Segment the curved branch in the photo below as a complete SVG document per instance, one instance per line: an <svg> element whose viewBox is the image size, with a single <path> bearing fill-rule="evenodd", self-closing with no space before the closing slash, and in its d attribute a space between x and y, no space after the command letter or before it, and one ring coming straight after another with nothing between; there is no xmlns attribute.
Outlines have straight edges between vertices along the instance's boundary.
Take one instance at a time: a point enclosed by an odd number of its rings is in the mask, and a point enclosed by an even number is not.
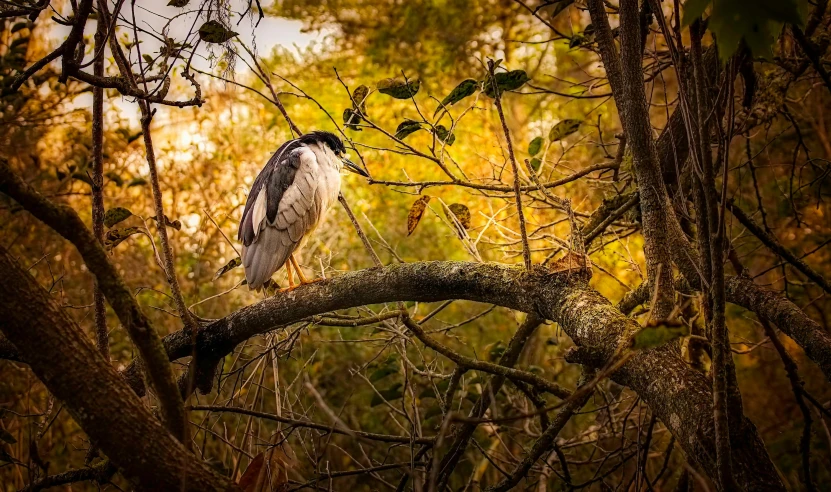
<svg viewBox="0 0 831 492"><path fill-rule="evenodd" d="M783 332L799 344L809 358L815 362L823 372L828 380L831 381L831 336L815 321L810 318L797 306L785 297L781 293L765 289L755 284L751 279L744 276L727 277L725 284L725 293L728 301L751 311L760 317L774 324Z"/></svg>
<svg viewBox="0 0 831 492"><path fill-rule="evenodd" d="M556 321L578 346L591 348L597 355L597 365L603 365L639 326L588 285L585 271L551 273L540 266L529 272L514 267L464 262L419 262L363 270L301 287L239 310L201 329L197 337L197 359L216 363L243 341L251 337L317 314L335 310L402 300L425 302L459 299L495 304ZM714 436L710 382L706 377L685 363L674 346L670 345L638 354L613 375L612 379L631 388L645 400L681 443L690 460L708 475L715 475ZM734 469L740 484L749 489L781 490L782 486L762 442L749 421L742 420L741 442L733 442ZM164 338L170 357L176 359L191 356L190 334L180 331Z"/></svg>
<svg viewBox="0 0 831 492"><path fill-rule="evenodd" d="M97 446L132 479L136 480L141 490L181 490L197 491L234 490L234 485L226 478L219 475L190 452L167 431L90 342L82 331L31 275L26 272L6 250L0 247L0 270L4 279L0 284L0 328L26 359L33 371L55 397L62 401L75 420Z"/></svg>
<svg viewBox="0 0 831 492"><path fill-rule="evenodd" d="M31 187L13 172L4 158L0 158L0 192L7 194L35 217L67 239L76 247L90 272L94 274L102 291L138 349L148 376L158 396L166 424L176 436L183 436L186 420L182 401L174 378L174 374L161 341L151 323L141 310L104 250L74 210L66 206L52 203Z"/></svg>

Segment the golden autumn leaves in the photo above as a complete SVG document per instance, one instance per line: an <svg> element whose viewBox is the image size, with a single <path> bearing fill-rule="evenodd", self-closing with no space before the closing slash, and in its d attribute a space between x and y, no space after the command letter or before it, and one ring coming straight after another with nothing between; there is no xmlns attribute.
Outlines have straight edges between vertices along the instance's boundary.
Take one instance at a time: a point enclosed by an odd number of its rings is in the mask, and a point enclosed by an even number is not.
<svg viewBox="0 0 831 492"><path fill-rule="evenodd" d="M454 203L446 206L442 201L445 216L459 233L461 232L459 228L466 230L471 226L471 215L470 211L466 205L459 203ZM430 200L432 197L428 195L423 195L416 200L410 209L407 219L407 236L411 235L421 220Z"/></svg>

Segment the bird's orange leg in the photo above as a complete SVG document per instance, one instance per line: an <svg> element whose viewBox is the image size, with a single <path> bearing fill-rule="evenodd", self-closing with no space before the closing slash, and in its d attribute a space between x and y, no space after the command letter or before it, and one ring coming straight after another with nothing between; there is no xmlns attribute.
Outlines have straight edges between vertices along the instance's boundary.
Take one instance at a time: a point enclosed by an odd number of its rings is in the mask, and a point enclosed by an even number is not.
<svg viewBox="0 0 831 492"><path fill-rule="evenodd" d="M291 262L286 260L285 264L289 286L286 290L286 291L293 290L296 286L293 281L293 277L292 273Z"/></svg>
<svg viewBox="0 0 831 492"><path fill-rule="evenodd" d="M302 272L302 270L292 252L290 256L290 261L294 266L300 280L301 285L317 282L323 280L322 278L316 278L312 280L308 280Z"/></svg>

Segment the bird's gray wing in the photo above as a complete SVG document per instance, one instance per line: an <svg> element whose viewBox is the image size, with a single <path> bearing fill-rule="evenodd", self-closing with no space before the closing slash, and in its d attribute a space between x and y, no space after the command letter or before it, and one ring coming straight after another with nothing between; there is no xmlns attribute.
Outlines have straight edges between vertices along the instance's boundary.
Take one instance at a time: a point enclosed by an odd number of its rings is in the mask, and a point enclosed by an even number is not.
<svg viewBox="0 0 831 492"><path fill-rule="evenodd" d="M288 151L288 155L277 164L257 189L253 188L247 203L241 230L243 245L242 258L249 286L253 289L259 289L285 262L302 241L304 236L316 225L319 213L314 200L316 192L318 167L315 154L303 144ZM252 240L247 241L250 231Z"/></svg>
<svg viewBox="0 0 831 492"><path fill-rule="evenodd" d="M293 156L292 152L303 144L298 140L292 140L283 144L271 158L256 178L248 195L238 233L238 238L246 247L251 244L258 233L253 218L253 211L254 205L261 191L265 188L268 196L267 209L272 218L276 215L283 193L292 183L300 163L298 156Z"/></svg>

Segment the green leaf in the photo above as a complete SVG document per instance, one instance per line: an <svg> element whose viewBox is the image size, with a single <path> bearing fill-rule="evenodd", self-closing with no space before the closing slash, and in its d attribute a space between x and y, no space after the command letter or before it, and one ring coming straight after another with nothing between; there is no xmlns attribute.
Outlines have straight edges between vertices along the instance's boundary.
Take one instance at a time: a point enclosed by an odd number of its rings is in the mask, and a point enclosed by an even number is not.
<svg viewBox="0 0 831 492"><path fill-rule="evenodd" d="M129 187L146 185L147 183L146 179L142 178L138 177L140 178L135 178L130 181L127 186L129 189Z"/></svg>
<svg viewBox="0 0 831 492"><path fill-rule="evenodd" d="M105 173L105 175L108 178L118 186L121 187L124 185L124 181L121 177L121 176L116 173L112 171Z"/></svg>
<svg viewBox="0 0 831 492"><path fill-rule="evenodd" d="M166 5L174 7L179 8L185 7L188 4L190 0L170 0L170 2Z"/></svg>
<svg viewBox="0 0 831 492"><path fill-rule="evenodd" d="M530 80L530 78L524 70L512 70L514 71L496 73L493 78L496 83L497 88L500 95L506 91L512 91L518 89ZM484 83L484 94L494 99L495 95L493 86L493 82L489 76Z"/></svg>
<svg viewBox="0 0 831 492"><path fill-rule="evenodd" d="M177 220L171 221L169 217L165 214L164 217L165 225L176 230L181 230L181 221ZM158 220L155 216L151 218L158 224Z"/></svg>
<svg viewBox="0 0 831 492"><path fill-rule="evenodd" d="M449 131L444 125L438 125L433 128L433 132L437 138L449 146L454 144L456 138L454 134Z"/></svg>
<svg viewBox="0 0 831 492"><path fill-rule="evenodd" d="M392 374L398 373L398 368L396 365L388 364L384 366L377 369L369 375L369 380L373 383L382 379Z"/></svg>
<svg viewBox="0 0 831 492"><path fill-rule="evenodd" d="M530 164L531 167L535 172L540 170L541 165L541 161L540 159L535 157L536 158L531 159Z"/></svg>
<svg viewBox="0 0 831 492"><path fill-rule="evenodd" d="M558 141L571 134L575 133L579 128L582 122L581 120L573 119L567 119L559 122L552 128L549 134L549 140L553 142Z"/></svg>
<svg viewBox="0 0 831 492"><path fill-rule="evenodd" d="M426 388L419 393L418 398L421 399L431 398L436 399L436 393L433 387L431 386Z"/></svg>
<svg viewBox="0 0 831 492"><path fill-rule="evenodd" d="M0 462L4 462L15 463L16 461L15 459L2 448L0 448Z"/></svg>
<svg viewBox="0 0 831 492"><path fill-rule="evenodd" d="M394 135L396 139L402 140L411 134L423 128L420 122L408 119L406 119L401 123L399 124Z"/></svg>
<svg viewBox="0 0 831 492"><path fill-rule="evenodd" d="M126 142L129 144L135 141L139 138L143 136L143 133L144 132L140 131L135 134L131 135L128 134L126 138Z"/></svg>
<svg viewBox="0 0 831 492"><path fill-rule="evenodd" d="M370 404L373 407L384 403L384 401L393 401L399 399L403 397L402 385L401 383L397 383L390 388L385 390L381 390L374 394Z"/></svg>
<svg viewBox="0 0 831 492"><path fill-rule="evenodd" d="M465 98L475 93L475 92L479 85L477 81L473 79L466 79L456 86L441 102L439 107L434 114L434 118L442 109L447 109L448 106L451 106Z"/></svg>
<svg viewBox="0 0 831 492"><path fill-rule="evenodd" d="M143 54L142 57L145 62L148 66L151 70L154 64L154 60L153 57L148 54Z"/></svg>
<svg viewBox="0 0 831 492"><path fill-rule="evenodd" d="M217 271L211 281L215 281L229 271L241 265L241 258L238 256L231 260L223 266Z"/></svg>
<svg viewBox="0 0 831 492"><path fill-rule="evenodd" d="M352 101L355 109L360 111L361 114L366 114L366 99L369 94L369 88L365 85L360 85L353 91L352 96Z"/></svg>
<svg viewBox="0 0 831 492"><path fill-rule="evenodd" d="M443 411L439 405L431 405L427 410L424 415L423 419L426 421L434 417L441 416Z"/></svg>
<svg viewBox="0 0 831 492"><path fill-rule="evenodd" d="M577 32L569 41L569 48L572 49L581 46L586 43L587 40L585 36Z"/></svg>
<svg viewBox="0 0 831 492"><path fill-rule="evenodd" d="M504 352L506 348L502 341L498 341L488 345L484 348L488 355L488 360L492 361L496 361L501 357Z"/></svg>
<svg viewBox="0 0 831 492"><path fill-rule="evenodd" d="M86 183L92 187L93 183L91 179L86 173L78 171L72 173L72 178L83 182Z"/></svg>
<svg viewBox="0 0 831 492"><path fill-rule="evenodd" d="M420 87L420 80L416 79L407 81L395 78L389 78L379 81L377 84L378 91L384 94L389 95L397 99L409 99L419 91Z"/></svg>
<svg viewBox="0 0 831 492"><path fill-rule="evenodd" d="M676 326L658 325L660 326L650 326L643 328L633 337L632 348L636 350L643 350L658 347L678 338L689 334L686 325Z"/></svg>
<svg viewBox="0 0 831 492"><path fill-rule="evenodd" d="M5 430L0 428L0 440L1 440L9 444L13 444L17 443L17 441L10 433Z"/></svg>
<svg viewBox="0 0 831 492"><path fill-rule="evenodd" d="M468 400L470 402L476 404L481 396L477 393L471 392L467 392L469 393L465 394L464 399Z"/></svg>
<svg viewBox="0 0 831 492"><path fill-rule="evenodd" d="M121 207L115 207L107 210L104 216L104 224L107 228L111 228L115 225L125 220L133 215L131 211L125 208Z"/></svg>
<svg viewBox="0 0 831 492"><path fill-rule="evenodd" d="M212 20L203 24L199 29L199 35L201 40L210 43L223 43L235 37L238 33L228 30L220 21Z"/></svg>
<svg viewBox="0 0 831 492"><path fill-rule="evenodd" d="M532 156L537 155L541 150L545 140L541 137L535 137L529 144L528 149L528 153Z"/></svg>
<svg viewBox="0 0 831 492"><path fill-rule="evenodd" d="M687 0L684 4L682 28L686 27L693 23L698 18L703 15L706 9L712 1L710 0Z"/></svg>
<svg viewBox="0 0 831 492"><path fill-rule="evenodd" d="M450 381L449 377L448 379L442 379L438 382L435 385L437 390L441 392L446 392L449 387Z"/></svg>
<svg viewBox="0 0 831 492"><path fill-rule="evenodd" d="M139 227L129 227L124 229L114 229L107 232L104 241L104 246L107 251L111 251L122 242L134 234L139 234L144 233Z"/></svg>
<svg viewBox="0 0 831 492"><path fill-rule="evenodd" d="M574 0L558 0L555 5L550 14L551 18L554 18L567 8L574 3Z"/></svg>
<svg viewBox="0 0 831 492"><path fill-rule="evenodd" d="M711 4L711 11L708 21L708 27L718 41L719 56L723 61L736 52L742 39L756 57L772 58L772 47L783 23L802 25L804 21L804 0L735 0L714 2L702 0L689 0L685 6L683 24L687 25L691 23L703 13L707 6Z"/></svg>
<svg viewBox="0 0 831 492"><path fill-rule="evenodd" d="M357 112L350 108L346 108L343 113L343 120L345 127L351 130L356 131L362 131L362 129L357 126L361 121L361 116Z"/></svg>

